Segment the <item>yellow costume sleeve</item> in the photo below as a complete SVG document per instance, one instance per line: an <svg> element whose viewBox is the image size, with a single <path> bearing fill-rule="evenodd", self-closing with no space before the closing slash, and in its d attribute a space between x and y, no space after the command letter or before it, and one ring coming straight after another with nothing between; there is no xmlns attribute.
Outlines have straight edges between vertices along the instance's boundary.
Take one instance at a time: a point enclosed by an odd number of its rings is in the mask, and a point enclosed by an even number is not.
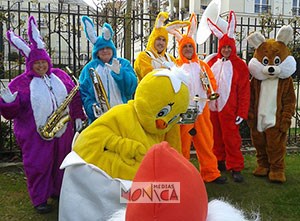
<svg viewBox="0 0 300 221"><path fill-rule="evenodd" d="M145 51L141 51L143 52L140 52L137 58L134 63L134 69L138 77L139 81L141 81L141 80L145 75L149 73L153 70L152 63L152 58L150 56L149 57Z"/></svg>

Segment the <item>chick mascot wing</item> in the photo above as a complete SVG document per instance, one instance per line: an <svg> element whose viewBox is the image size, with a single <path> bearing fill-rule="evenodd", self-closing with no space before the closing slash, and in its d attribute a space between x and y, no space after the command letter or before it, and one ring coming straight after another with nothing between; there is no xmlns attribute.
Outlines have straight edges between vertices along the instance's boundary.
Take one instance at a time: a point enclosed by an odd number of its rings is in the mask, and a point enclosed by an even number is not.
<svg viewBox="0 0 300 221"><path fill-rule="evenodd" d="M126 104L119 105L112 108L95 121L80 134L75 143L73 150L66 158L61 168L65 168L65 174L61 193L59 214L60 220L94 220L90 218L93 217L98 220L107 220L107 216L124 206L116 195L119 191L119 186L127 183L118 179L132 180L138 169L141 161L148 150L153 145L159 143L164 140L168 141L173 147L179 149L176 145L180 141L180 137L172 136L165 137L165 133L171 134L173 127L179 119L179 115L187 110L189 99L189 94L186 80L186 76L182 70L174 67L170 70L166 69L156 70L148 74L140 83L137 88L134 100L130 101ZM89 217L89 212L93 215ZM111 190L108 186L112 186Z"/></svg>
<svg viewBox="0 0 300 221"><path fill-rule="evenodd" d="M185 26L190 23L187 21L179 21L179 20L171 22L164 26L164 22L169 18L169 14L166 12L160 12L157 17L155 23L154 27L150 35L145 51L140 52L134 64L134 69L140 81L143 77L154 69L163 68L169 68L174 65L175 61L174 57L166 52L168 43L168 32L178 29ZM163 37L166 42L166 46L160 54L154 47L155 41L158 37Z"/></svg>
<svg viewBox="0 0 300 221"><path fill-rule="evenodd" d="M291 123L291 119L294 113L296 101L295 93L291 76L296 70L296 60L291 56L287 45L293 35L293 30L291 26L282 26L275 39L265 39L261 33L255 32L248 36L248 42L256 49L253 57L250 61L248 66L251 74L253 77L251 81L251 92L250 107L248 119L248 124L251 130L252 141L257 151L257 161L258 165L253 174L257 176L268 176L269 180L273 182L286 182L284 157L286 152L286 136Z"/></svg>

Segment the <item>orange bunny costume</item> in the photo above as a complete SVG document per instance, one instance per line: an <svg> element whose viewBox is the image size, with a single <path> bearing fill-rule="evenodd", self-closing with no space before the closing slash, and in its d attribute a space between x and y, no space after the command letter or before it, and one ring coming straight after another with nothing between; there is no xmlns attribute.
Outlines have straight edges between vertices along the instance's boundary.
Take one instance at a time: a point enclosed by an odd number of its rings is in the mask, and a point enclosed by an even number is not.
<svg viewBox="0 0 300 221"><path fill-rule="evenodd" d="M180 125L182 152L185 158L190 159L190 149L192 142L196 150L200 166L201 176L205 182L212 182L221 176L217 166L217 159L212 150L213 146L213 128L210 119L210 113L207 101L208 99L207 92L202 86L200 75L204 70L207 74L214 90L216 89L216 82L210 67L203 61L199 59L196 53L196 43L192 37L197 28L197 22L195 14L192 14L190 18L191 25L188 28L187 34L181 35L180 32L173 32L179 44L179 56L176 61L177 65L181 66L187 72L189 77L190 105L195 105L194 97L197 96L201 99L197 104L199 110L199 114L194 124L186 124ZM190 43L193 47L193 54L191 59L189 61L183 54L183 47ZM191 133L194 131L196 134Z"/></svg>

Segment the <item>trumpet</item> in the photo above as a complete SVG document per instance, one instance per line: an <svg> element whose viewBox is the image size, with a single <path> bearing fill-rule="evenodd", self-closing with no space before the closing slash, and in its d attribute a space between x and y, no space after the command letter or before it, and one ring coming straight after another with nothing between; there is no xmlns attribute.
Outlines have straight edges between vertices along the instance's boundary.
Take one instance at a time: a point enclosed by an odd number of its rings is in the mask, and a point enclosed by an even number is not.
<svg viewBox="0 0 300 221"><path fill-rule="evenodd" d="M96 114L99 116L104 113L110 109L110 105L108 100L106 92L101 79L99 75L94 68L90 68L89 71L90 76L94 86L96 93L96 99L98 102L100 106L101 112ZM96 106L96 104L93 105ZM97 110L96 107L95 110Z"/></svg>
<svg viewBox="0 0 300 221"><path fill-rule="evenodd" d="M200 78L202 85L204 89L207 93L208 95L208 99L211 100L215 100L219 98L219 94L214 91L209 78L205 69L205 67L201 67L200 74Z"/></svg>

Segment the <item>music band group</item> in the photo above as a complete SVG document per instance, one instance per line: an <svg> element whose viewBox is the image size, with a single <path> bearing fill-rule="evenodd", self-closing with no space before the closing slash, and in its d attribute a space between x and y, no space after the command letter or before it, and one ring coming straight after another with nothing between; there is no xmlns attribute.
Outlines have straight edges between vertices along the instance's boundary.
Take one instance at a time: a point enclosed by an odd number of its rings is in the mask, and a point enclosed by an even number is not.
<svg viewBox="0 0 300 221"><path fill-rule="evenodd" d="M152 79L146 77L149 73L167 70L179 69L189 81L185 82L189 92L188 101L184 101L188 106L186 112L176 116L172 128L161 134L155 141L166 141L186 158L190 160L190 149L192 145L195 149L199 163L199 170L204 181L222 184L227 182L226 176L221 176L221 171L230 171L234 182L243 182L243 177L241 173L244 167L244 160L241 150L241 137L239 133L239 126L242 121L247 119L250 103L250 74L246 63L237 56L234 36L236 24L235 14L231 11L227 29L225 33L208 18L207 24L218 40L218 52L204 61L199 58L196 52L197 45L193 38L197 30L197 22L195 14L191 15L189 21L175 21L164 24L168 17L168 12L159 12L154 27L149 37L145 51L140 52L132 67L128 60L118 57L116 49L112 39L114 33L111 26L105 22L102 29L102 36L97 36L93 22L89 17L83 16L82 21L87 39L93 44L91 60L85 65L80 74L78 83L62 70L53 67L50 57L46 50L33 16L29 17L28 28L28 34L29 44L11 31L7 31L7 37L10 43L17 48L26 59L26 71L11 81L8 88L1 90L0 109L1 113L5 118L14 120L14 132L22 153L29 194L35 209L40 213L46 213L52 210L51 206L46 202L50 197L55 198L59 197L63 178L63 171L59 168L67 154L71 152L73 144L75 152L90 164L97 160L97 156L89 157L90 152L89 147L83 146L87 141L82 138L86 135L78 136L78 143L72 144L74 134L77 130L87 134L90 127L98 121L117 106L135 99L137 87L143 82ZM151 146L147 146L144 151L140 151L134 169L118 178L132 180L144 155ZM169 35L174 36L178 45L178 58L167 53L167 48ZM166 113L158 114L155 127L164 130L169 126L158 118ZM101 168L114 178L119 175L105 166ZM94 131L93 136L103 140L107 139L105 135ZM121 150L116 150L127 165L133 165L133 161L126 162L127 156L123 158ZM83 129L82 123L87 117L89 126ZM116 125L118 127L126 129L126 125ZM91 151L97 151L97 147L91 147ZM104 118L102 124L108 123ZM89 139L95 139L89 134ZM187 33L182 34L183 28Z"/></svg>

